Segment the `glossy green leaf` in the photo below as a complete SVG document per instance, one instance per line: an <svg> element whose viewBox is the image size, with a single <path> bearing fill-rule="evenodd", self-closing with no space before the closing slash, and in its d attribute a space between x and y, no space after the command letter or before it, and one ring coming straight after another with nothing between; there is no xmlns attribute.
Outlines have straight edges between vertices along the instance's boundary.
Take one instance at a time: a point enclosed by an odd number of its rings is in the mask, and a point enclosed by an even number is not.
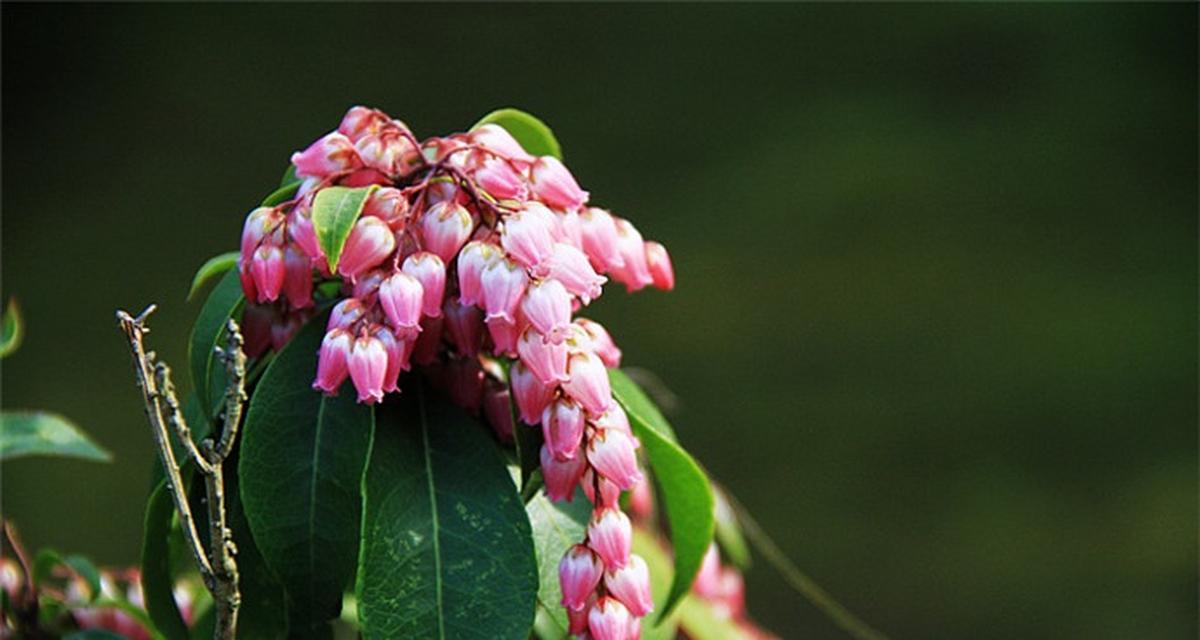
<svg viewBox="0 0 1200 640"><path fill-rule="evenodd" d="M227 519L238 551L236 558L239 572L239 586L242 598L239 614L238 635L239 640L281 640L288 635L288 610L287 595L279 579L267 565L249 527L241 501L238 474L234 472L237 460L232 460L225 465Z"/></svg>
<svg viewBox="0 0 1200 640"><path fill-rule="evenodd" d="M533 539L537 557L539 576L538 603L559 632L558 638L566 637L568 622L565 611L560 603L562 595L558 574L558 565L569 548L583 541L591 511L591 506L580 488L569 503L553 503L542 491L526 504L526 508L533 533Z"/></svg>
<svg viewBox="0 0 1200 640"><path fill-rule="evenodd" d="M109 631L97 629L89 629L87 630L81 630L72 632L64 636L64 640L127 640L125 636Z"/></svg>
<svg viewBox="0 0 1200 640"><path fill-rule="evenodd" d="M715 537L721 549L729 559L739 568L744 570L750 566L751 562L750 550L743 533L736 511L731 504L724 490L714 482L712 486L715 502L714 514L715 518Z"/></svg>
<svg viewBox="0 0 1200 640"><path fill-rule="evenodd" d="M314 199L312 214L312 223L320 246L327 257L330 271L336 273L338 264L343 247L355 223L359 217L369 195L378 185L355 188L335 186L320 190Z"/></svg>
<svg viewBox="0 0 1200 640"><path fill-rule="evenodd" d="M677 443L672 428L640 389L622 371L610 369L610 378L614 396L626 411L635 434L640 439L660 488L659 495L669 521L674 555L674 579L669 596L660 614L660 618L668 614L688 591L714 535L714 499L710 484L703 470Z"/></svg>
<svg viewBox="0 0 1200 640"><path fill-rule="evenodd" d="M296 169L295 165L289 163L280 181L280 186L284 186L294 182L302 181L301 179L296 173Z"/></svg>
<svg viewBox="0 0 1200 640"><path fill-rule="evenodd" d="M293 199L303 182L296 180L291 182L285 183L271 193L262 201L261 206L266 207L272 207L289 200Z"/></svg>
<svg viewBox="0 0 1200 640"><path fill-rule="evenodd" d="M111 461L112 457L110 453L95 443L75 425L60 415L41 411L6 411L0 414L0 461L31 455L80 458L97 461Z"/></svg>
<svg viewBox="0 0 1200 640"><path fill-rule="evenodd" d="M173 597L174 582L171 564L171 537L176 534L173 529L175 510L174 503L164 481L160 482L150 494L145 511L141 559L142 586L145 609L154 623L168 640L184 640L188 638L188 629Z"/></svg>
<svg viewBox="0 0 1200 640"><path fill-rule="evenodd" d="M538 587L537 566L529 521L504 460L489 434L460 408L416 385L407 388L396 403L381 408L371 459L363 481L364 513L357 585L358 611L364 638L526 639L532 626Z"/></svg>
<svg viewBox="0 0 1200 640"><path fill-rule="evenodd" d="M206 261L197 271L194 275L187 299L190 301L198 291L214 278L236 267L239 256L239 252L226 252L213 257Z"/></svg>
<svg viewBox="0 0 1200 640"><path fill-rule="evenodd" d="M189 342L189 361L194 389L206 418L210 420L217 415L224 398L226 376L224 368L214 350L223 343L227 321L239 315L245 301L237 271L232 269L224 275L211 292L200 311L192 330Z"/></svg>
<svg viewBox="0 0 1200 640"><path fill-rule="evenodd" d="M287 590L295 633L309 626L314 629L339 615L343 592L353 576L356 562L361 510L360 481L369 450L374 421L372 408L355 402L355 394L348 383L336 397L328 397L311 389L317 366L317 354L326 322L323 316L313 320L282 350L264 373L252 396L243 429L238 467L242 505L251 533L266 563Z"/></svg>
<svg viewBox="0 0 1200 640"><path fill-rule="evenodd" d="M652 597L655 604L655 611L663 611L671 590L673 578L672 560L669 552L654 534L640 527L634 527L632 552L642 557L645 561L650 572ZM642 620L642 640L675 640L679 614L677 610L655 623L652 613Z"/></svg>
<svg viewBox="0 0 1200 640"><path fill-rule="evenodd" d="M89 589L89 602L95 600L100 594L100 573L90 559L78 554L63 556L53 549L42 549L36 555L33 566L33 583L40 588L45 585L47 579L53 577L55 568L61 566L65 567L85 581Z"/></svg>
<svg viewBox="0 0 1200 640"><path fill-rule="evenodd" d="M486 124L496 124L502 127L517 140L528 153L539 156L550 155L562 160L562 155L560 145L550 128L542 121L529 113L513 108L501 108L486 115L471 127L474 129Z"/></svg>
<svg viewBox="0 0 1200 640"><path fill-rule="evenodd" d="M23 340L24 326L19 304L15 298L11 297L0 321L0 358L8 356L18 348Z"/></svg>

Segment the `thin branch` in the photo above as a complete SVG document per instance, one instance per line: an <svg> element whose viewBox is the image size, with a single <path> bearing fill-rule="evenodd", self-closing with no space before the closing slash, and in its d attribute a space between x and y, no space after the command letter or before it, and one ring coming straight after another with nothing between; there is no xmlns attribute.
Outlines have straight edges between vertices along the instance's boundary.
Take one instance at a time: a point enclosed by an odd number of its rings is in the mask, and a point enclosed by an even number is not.
<svg viewBox="0 0 1200 640"><path fill-rule="evenodd" d="M247 398L245 391L246 367L246 357L242 347L244 341L237 324L233 319L229 319L227 325L227 345L221 355L226 367L227 377L227 386L225 392L225 403L226 407L223 432L216 450L218 457L223 460L230 454L238 431L243 407Z"/></svg>
<svg viewBox="0 0 1200 640"><path fill-rule="evenodd" d="M159 362L154 365L155 382L160 394L165 411L166 421L173 429L178 439L194 464L201 469L201 473L209 473L211 466L202 454L193 439L190 428L183 417L170 377L170 369L165 363Z"/></svg>

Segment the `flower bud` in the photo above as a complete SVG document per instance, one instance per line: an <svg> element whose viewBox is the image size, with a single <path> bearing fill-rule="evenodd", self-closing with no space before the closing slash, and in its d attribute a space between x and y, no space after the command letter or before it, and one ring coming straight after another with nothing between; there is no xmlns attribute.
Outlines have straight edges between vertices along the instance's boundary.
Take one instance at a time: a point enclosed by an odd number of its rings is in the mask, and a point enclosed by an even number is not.
<svg viewBox="0 0 1200 640"><path fill-rule="evenodd" d="M529 154L523 149L518 141L501 126L494 124L486 124L477 128L470 133L471 142L484 147L509 159L525 163L534 163L535 157Z"/></svg>
<svg viewBox="0 0 1200 640"><path fill-rule="evenodd" d="M338 263L338 273L353 280L362 274L381 263L396 248L395 236L386 223L376 217L367 217L358 219L347 238Z"/></svg>
<svg viewBox="0 0 1200 640"><path fill-rule="evenodd" d="M720 591L720 573L721 569L718 550L715 541L709 547L704 556L691 588L699 596L707 600L718 598Z"/></svg>
<svg viewBox="0 0 1200 640"><path fill-rule="evenodd" d="M622 267L610 270L610 274L616 280L626 285L628 291L633 292L653 283L654 279L649 270L644 242L640 233L628 220L617 219L618 247L623 263Z"/></svg>
<svg viewBox="0 0 1200 640"><path fill-rule="evenodd" d="M260 207L253 210L246 218L241 238L240 253L242 259L248 261L252 259L255 251L262 242L279 224L285 218L277 210L267 207Z"/></svg>
<svg viewBox="0 0 1200 640"><path fill-rule="evenodd" d="M629 610L618 600L608 595L600 598L590 610L588 616L588 629L591 635L591 640L628 640L629 627L632 620Z"/></svg>
<svg viewBox="0 0 1200 640"><path fill-rule="evenodd" d="M283 286L286 272L285 268L283 251L277 246L264 244L257 249L250 264L250 271L257 294L257 302L262 303L274 301L278 298Z"/></svg>
<svg viewBox="0 0 1200 640"><path fill-rule="evenodd" d="M362 300L355 298L345 298L334 306L331 312L327 325L327 332L335 328L349 329L365 315L366 308Z"/></svg>
<svg viewBox="0 0 1200 640"><path fill-rule="evenodd" d="M476 306L463 305L456 301L447 298L444 305L445 325L448 331L450 339L459 355L474 358L478 354L482 340L484 324L482 313Z"/></svg>
<svg viewBox="0 0 1200 640"><path fill-rule="evenodd" d="M446 280L446 271L444 262L435 254L428 252L416 252L405 259L401 268L403 272L412 276L421 284L423 293L423 302L422 313L427 316L436 317L441 316Z"/></svg>
<svg viewBox="0 0 1200 640"><path fill-rule="evenodd" d="M376 133L391 121L387 114L379 110L361 106L354 106L345 114L338 128L338 132L346 136L351 140L357 140L365 135Z"/></svg>
<svg viewBox="0 0 1200 640"><path fill-rule="evenodd" d="M384 187L371 191L364 205L362 216L369 217L376 217L388 224L390 228L396 231L403 229L407 220L409 212L409 204L400 189L392 187Z"/></svg>
<svg viewBox="0 0 1200 640"><path fill-rule="evenodd" d="M551 403L544 409L542 417L542 427L544 440L554 457L560 460L569 460L575 458L581 446L586 424L583 412L579 405L569 399L561 398Z"/></svg>
<svg viewBox="0 0 1200 640"><path fill-rule="evenodd" d="M405 166L405 157L416 151L413 145L397 128L385 126L377 132L364 135L355 141L354 146L356 152L363 163L368 167L390 177L398 176L403 173Z"/></svg>
<svg viewBox="0 0 1200 640"><path fill-rule="evenodd" d="M303 214L298 206L288 217L288 231L291 239L310 260L310 265L321 270L328 276L328 268L326 256L320 246L310 217Z"/></svg>
<svg viewBox="0 0 1200 640"><path fill-rule="evenodd" d="M472 414L477 416L482 406L484 391L485 375L477 359L471 358L458 358L450 361L447 367L448 371L449 394L452 400Z"/></svg>
<svg viewBox="0 0 1200 640"><path fill-rule="evenodd" d="M516 311L528 284L528 276L523 268L511 260L500 259L489 265L481 274L482 296L488 319L502 318L512 323L516 322Z"/></svg>
<svg viewBox="0 0 1200 640"><path fill-rule="evenodd" d="M604 578L606 588L610 594L622 602L633 616L640 617L645 616L653 610L654 605L651 593L649 569L644 560L636 554L631 554L629 562L624 568L606 572Z"/></svg>
<svg viewBox="0 0 1200 640"><path fill-rule="evenodd" d="M568 633L580 640L586 640L588 637L588 615L592 607L597 600L597 596L594 594L589 597L585 608L577 611L566 607L568 622Z"/></svg>
<svg viewBox="0 0 1200 640"><path fill-rule="evenodd" d="M553 234L555 223L554 214L538 203L527 203L523 209L505 217L500 236L501 244L510 257L526 267L534 269L552 255L554 244Z"/></svg>
<svg viewBox="0 0 1200 640"><path fill-rule="evenodd" d="M443 318L426 317L421 320L419 335L415 338L415 345L413 351L412 360L418 364L426 366L432 364L438 358L442 340L444 327Z"/></svg>
<svg viewBox="0 0 1200 640"><path fill-rule="evenodd" d="M357 188L373 185L382 186L392 185L392 179L374 168L361 168L351 172L344 177L337 181L337 185L346 187Z"/></svg>
<svg viewBox="0 0 1200 640"><path fill-rule="evenodd" d="M289 303L294 310L312 306L313 279L310 259L301 253L299 247L290 244L284 252L284 261L285 273L283 289Z"/></svg>
<svg viewBox="0 0 1200 640"><path fill-rule="evenodd" d="M602 475L598 474L589 466L585 471L581 483L588 500L598 508L617 508L621 492L617 486Z"/></svg>
<svg viewBox="0 0 1200 640"><path fill-rule="evenodd" d="M543 280L529 286L521 306L523 313L533 327L552 343L561 343L564 339L571 320L571 296L558 280Z"/></svg>
<svg viewBox="0 0 1200 640"><path fill-rule="evenodd" d="M553 344L546 341L540 333L530 328L523 332L517 343L517 351L521 360L529 369L544 385L555 386L569 379L566 372L568 351L566 344Z"/></svg>
<svg viewBox="0 0 1200 640"><path fill-rule="evenodd" d="M631 512L635 518L647 519L653 514L654 506L654 502L653 491L647 478L643 475L642 480L636 484L630 491L629 506Z"/></svg>
<svg viewBox="0 0 1200 640"><path fill-rule="evenodd" d="M741 573L733 567L723 567L720 572L716 599L719 604L718 609L723 609L728 617L739 617L745 613L744 582Z"/></svg>
<svg viewBox="0 0 1200 640"><path fill-rule="evenodd" d="M595 512L588 526L588 544L603 560L608 571L623 568L629 561L632 535L632 526L628 517L617 508L601 508Z"/></svg>
<svg viewBox="0 0 1200 640"><path fill-rule="evenodd" d="M651 276L653 286L661 290L669 291L674 288L675 278L671 260L664 246L659 243L650 241L645 243L645 252L648 270Z"/></svg>
<svg viewBox="0 0 1200 640"><path fill-rule="evenodd" d="M451 202L440 202L428 208L420 218L421 234L424 248L440 257L444 263L448 263L453 259L470 235L474 225L469 212L461 205Z"/></svg>
<svg viewBox="0 0 1200 640"><path fill-rule="evenodd" d="M586 203L588 198L588 193L580 188L575 179L569 171L558 159L551 156L542 156L533 164L530 173L534 194L541 200L553 208L564 210L571 210L576 209Z"/></svg>
<svg viewBox="0 0 1200 640"><path fill-rule="evenodd" d="M312 387L329 395L336 395L339 387L348 375L348 363L353 344L351 336L347 331L339 328L329 331L324 337L319 351L317 375Z"/></svg>
<svg viewBox="0 0 1200 640"><path fill-rule="evenodd" d="M358 392L358 402L371 404L382 401L383 396L383 388L388 370L388 353L382 341L376 337L363 335L355 340L348 361L349 374Z"/></svg>
<svg viewBox="0 0 1200 640"><path fill-rule="evenodd" d="M592 207L584 210L580 215L581 224L582 248L592 262L599 270L610 272L625 266L619 250L619 241L617 227L613 218L608 212L602 209Z"/></svg>
<svg viewBox="0 0 1200 640"><path fill-rule="evenodd" d="M501 442L510 445L514 440L514 423L509 390L498 383L485 387L483 402L483 410L487 421Z"/></svg>
<svg viewBox="0 0 1200 640"><path fill-rule="evenodd" d="M501 317L496 317L485 320L488 331L493 347L492 351L494 355L503 356L516 356L517 342L520 326Z"/></svg>
<svg viewBox="0 0 1200 640"><path fill-rule="evenodd" d="M604 567L602 561L593 551L583 544L576 544L567 550L559 564L558 571L562 595L561 604L568 609L578 611L588 606L588 602L604 574Z"/></svg>
<svg viewBox="0 0 1200 640"><path fill-rule="evenodd" d="M276 317L271 325L270 332L271 343L273 350L280 351L299 331L303 326L305 318L301 313L290 313Z"/></svg>
<svg viewBox="0 0 1200 640"><path fill-rule="evenodd" d="M578 249L583 249L583 233L581 217L577 211L569 211L555 216L557 224L554 236L556 241L571 245Z"/></svg>
<svg viewBox="0 0 1200 640"><path fill-rule="evenodd" d="M296 175L300 177L324 177L342 171L360 167L362 163L350 139L339 133L333 132L317 140L306 149L292 154L291 162L296 168Z"/></svg>
<svg viewBox="0 0 1200 640"><path fill-rule="evenodd" d="M631 489L644 478L639 469L632 438L619 430L597 430L590 439L587 449L587 457L589 462L597 471L623 490Z"/></svg>
<svg viewBox="0 0 1200 640"><path fill-rule="evenodd" d="M571 460L560 460L556 458L547 446L543 445L540 451L540 461L547 497L556 502L569 501L573 499L575 489L584 473L587 465L584 456L576 456Z"/></svg>
<svg viewBox="0 0 1200 640"><path fill-rule="evenodd" d="M422 285L417 279L407 273L397 272L381 282L378 293L380 304L389 322L401 338L410 338L420 331L420 323L424 297Z"/></svg>
<svg viewBox="0 0 1200 640"><path fill-rule="evenodd" d="M378 326L372 335L382 343L387 356L387 364L382 386L382 390L386 393L399 391L398 379L401 372L409 368L408 358L410 341L402 341L396 338L395 334L386 327Z"/></svg>
<svg viewBox="0 0 1200 640"><path fill-rule="evenodd" d="M570 355L568 362L568 378L562 385L564 392L579 403L592 415L598 416L606 412L612 404L612 396L607 371L602 361L595 355L586 351Z"/></svg>
<svg viewBox="0 0 1200 640"><path fill-rule="evenodd" d="M519 361L513 364L510 370L510 377L512 389L515 395L515 402L519 410L521 419L526 423L531 425L538 424L544 411L554 397L555 389L542 383L529 369L526 365Z"/></svg>
<svg viewBox="0 0 1200 640"><path fill-rule="evenodd" d="M254 358L264 353L271 345L271 326L274 319L275 313L271 306L259 305L247 301L244 309L241 324L241 330L244 340L243 350L247 357Z"/></svg>
<svg viewBox="0 0 1200 640"><path fill-rule="evenodd" d="M548 259L550 277L559 280L569 292L580 297L585 305L601 295L601 287L607 279L595 272L584 253L571 245L559 242L554 244L552 256Z"/></svg>
<svg viewBox="0 0 1200 640"><path fill-rule="evenodd" d="M524 200L528 197L528 188L524 177L506 161L495 157L484 160L481 167L474 171L473 178L480 187L495 199L500 200L507 200L511 199Z"/></svg>
<svg viewBox="0 0 1200 640"><path fill-rule="evenodd" d="M250 260L239 259L238 264L238 274L244 297L251 302L256 302L258 299L257 287L255 283L251 268L253 255Z"/></svg>
<svg viewBox="0 0 1200 640"><path fill-rule="evenodd" d="M382 267L373 269L359 275L353 285L352 290L352 296L359 299L365 300L377 295L379 288L383 281L394 272L389 265L386 271Z"/></svg>
<svg viewBox="0 0 1200 640"><path fill-rule="evenodd" d="M493 262L500 258L499 248L492 244L479 241L472 241L465 245L457 258L457 275L459 287L459 302L464 305L477 305L482 306L483 302L481 278L483 271Z"/></svg>
<svg viewBox="0 0 1200 640"><path fill-rule="evenodd" d="M590 339L590 348L608 368L615 368L619 367L622 353L615 343L611 336L603 326L597 322L583 318L575 319L575 324L583 329Z"/></svg>

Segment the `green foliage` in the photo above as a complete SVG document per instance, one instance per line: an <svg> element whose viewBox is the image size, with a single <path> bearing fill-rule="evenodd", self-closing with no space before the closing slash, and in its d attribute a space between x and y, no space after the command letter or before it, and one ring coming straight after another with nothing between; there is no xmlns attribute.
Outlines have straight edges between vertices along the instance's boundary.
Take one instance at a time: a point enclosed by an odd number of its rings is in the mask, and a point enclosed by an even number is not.
<svg viewBox="0 0 1200 640"><path fill-rule="evenodd" d="M11 298L0 320L0 359L8 356L20 346L24 334L23 321L17 299Z"/></svg>
<svg viewBox="0 0 1200 640"><path fill-rule="evenodd" d="M242 598L239 615L238 634L239 640L274 640L286 637L288 632L288 612L287 595L279 579L267 565L249 527L240 496L240 479L236 472L237 464L233 460L226 462L225 469L227 522L232 532L238 551L236 558L239 571L239 586Z"/></svg>
<svg viewBox="0 0 1200 640"><path fill-rule="evenodd" d="M261 206L268 207L272 207L293 198L297 192L301 184L301 180L295 180L290 182L286 182L263 199Z"/></svg>
<svg viewBox="0 0 1200 640"><path fill-rule="evenodd" d="M562 156L561 148L551 129L542 121L529 113L513 108L501 108L486 115L471 127L475 129L486 124L496 124L502 127L517 140L528 153L539 156L548 155L553 156L561 160Z"/></svg>
<svg viewBox="0 0 1200 640"><path fill-rule="evenodd" d="M714 482L712 486L715 502L715 537L721 549L729 559L739 568L744 570L750 566L751 562L750 550L742 531L742 526L738 519L737 513L724 489Z"/></svg>
<svg viewBox="0 0 1200 640"><path fill-rule="evenodd" d="M538 582L530 524L504 460L490 436L460 408L416 385L408 387L396 404L382 406L370 463L363 481L364 513L357 585L358 611L364 638L475 638L524 640L533 622Z"/></svg>
<svg viewBox="0 0 1200 640"><path fill-rule="evenodd" d="M319 245L327 257L330 271L336 273L337 267L343 247L355 223L359 217L369 195L377 186L371 185L366 187L354 188L336 186L323 189L317 193L313 203L312 221Z"/></svg>
<svg viewBox="0 0 1200 640"><path fill-rule="evenodd" d="M111 454L95 443L75 425L60 415L41 411L6 411L0 414L0 460L4 460L33 455L79 458L96 461L111 461Z"/></svg>
<svg viewBox="0 0 1200 640"><path fill-rule="evenodd" d="M610 370L610 379L614 396L626 411L635 434L641 441L660 488L659 496L670 524L671 540L674 556L674 579L670 593L659 615L662 620L688 591L714 535L714 499L709 481L700 466L678 445L670 425L637 385L622 370Z"/></svg>
<svg viewBox="0 0 1200 640"><path fill-rule="evenodd" d="M227 252L215 256L206 261L197 271L194 275L187 298L189 300L212 279L234 268L237 263L240 254L236 252Z"/></svg>
<svg viewBox="0 0 1200 640"><path fill-rule="evenodd" d="M194 389L205 417L212 420L222 402L226 383L225 371L214 350L219 346L228 320L239 313L245 303L239 278L236 270L230 270L224 275L210 294L200 311L191 334L189 344L189 360Z"/></svg>
<svg viewBox="0 0 1200 640"><path fill-rule="evenodd" d="M560 603L562 595L558 574L558 565L568 549L583 540L591 511L591 506L581 488L577 490L571 501L567 503L554 503L541 491L525 505L532 529L539 573L538 602L550 624L542 624L543 631L539 633L543 639L547 638L547 630L554 629L553 637L559 639L567 636L568 622L565 611Z"/></svg>
<svg viewBox="0 0 1200 640"><path fill-rule="evenodd" d="M87 583L89 590L89 602L95 601L100 596L100 573L91 560L81 555L75 554L64 556L51 549L42 549L37 554L34 561L32 581L35 586L39 588L45 585L46 581L52 577L52 572L56 567L63 566L83 579Z"/></svg>
<svg viewBox="0 0 1200 640"><path fill-rule="evenodd" d="M666 602L670 596L673 579L672 562L670 554L652 533L636 526L633 537L632 552L642 557L647 564L650 574L652 595L656 611L664 611ZM651 615L642 621L642 640L675 640L678 623L679 613L675 612L657 620L657 624L651 624Z"/></svg>
<svg viewBox="0 0 1200 640"><path fill-rule="evenodd" d="M73 632L64 636L64 640L128 640L124 637L114 632L97 629L87 629Z"/></svg>
<svg viewBox="0 0 1200 640"><path fill-rule="evenodd" d="M268 567L279 577L287 592L294 631L315 627L338 616L344 591L353 576L357 556L361 503L358 486L369 451L374 421L372 408L356 403L348 384L336 398L321 395L310 388L317 366L316 354L324 333L325 316L312 320L279 354L264 373L251 399L242 432L238 468L242 505L253 537Z"/></svg>
<svg viewBox="0 0 1200 640"><path fill-rule="evenodd" d="M146 612L163 635L169 640L187 640L188 631L173 595L174 582L171 564L171 538L178 533L173 527L175 512L174 502L163 479L152 491L146 505L141 556L142 589Z"/></svg>

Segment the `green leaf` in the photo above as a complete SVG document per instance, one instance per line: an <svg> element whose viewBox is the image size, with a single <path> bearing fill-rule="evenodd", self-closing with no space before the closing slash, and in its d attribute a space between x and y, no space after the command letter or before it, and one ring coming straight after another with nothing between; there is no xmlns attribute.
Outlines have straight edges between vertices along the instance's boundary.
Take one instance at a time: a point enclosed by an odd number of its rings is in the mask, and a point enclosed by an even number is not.
<svg viewBox="0 0 1200 640"><path fill-rule="evenodd" d="M173 530L175 506L164 480L159 483L151 493L145 509L144 528L141 556L141 571L143 596L146 610L153 622L168 640L187 640L188 629L176 604L173 593L174 582L170 559L171 538L175 534Z"/></svg>
<svg viewBox="0 0 1200 640"><path fill-rule="evenodd" d="M496 124L502 127L517 140L528 153L539 156L549 155L562 160L562 155L560 145L549 127L542 121L529 113L513 108L502 108L487 114L472 126L472 130L486 124Z"/></svg>
<svg viewBox="0 0 1200 640"><path fill-rule="evenodd" d="M364 187L354 188L336 186L323 189L317 193L313 203L312 222L320 246L328 258L330 272L336 273L338 262L346 240L359 216L369 195L378 185L372 185Z"/></svg>
<svg viewBox="0 0 1200 640"><path fill-rule="evenodd" d="M226 375L224 367L217 357L215 351L222 341L227 321L239 313L245 303L238 273L234 270L226 273L212 291L200 311L191 333L189 344L189 360L194 389L206 418L211 419L216 416L224 399Z"/></svg>
<svg viewBox="0 0 1200 640"><path fill-rule="evenodd" d="M4 358L14 352L20 345L23 339L24 331L22 318L19 305L15 298L11 297L0 321L2 327L0 331L0 358Z"/></svg>
<svg viewBox="0 0 1200 640"><path fill-rule="evenodd" d="M656 611L663 611L671 590L673 572L670 554L654 534L640 527L634 527L631 551L644 559L650 572L652 595ZM676 627L678 623L679 611L667 615L666 619L660 619L653 625L649 617L642 621L642 640L674 640L676 636Z"/></svg>
<svg viewBox="0 0 1200 640"><path fill-rule="evenodd" d="M295 165L289 163L280 181L280 186L284 186L294 182L302 181L297 174Z"/></svg>
<svg viewBox="0 0 1200 640"><path fill-rule="evenodd" d="M97 629L87 629L73 632L64 636L64 640L127 640L125 636L120 635L114 632Z"/></svg>
<svg viewBox="0 0 1200 640"><path fill-rule="evenodd" d="M531 629L538 588L537 567L529 521L503 458L489 434L460 408L416 385L406 389L398 402L381 408L371 459L363 479L364 513L357 585L358 609L364 638L476 638L525 640Z"/></svg>
<svg viewBox="0 0 1200 640"><path fill-rule="evenodd" d="M737 627L728 616L719 616L711 604L689 593L680 602L670 619L670 623L651 628L644 627L643 640L674 639L676 624L692 640L750 640L746 634ZM661 606L669 590L669 586L672 581L670 552L654 534L639 527L634 530L633 551L645 559L651 572L652 591L657 608Z"/></svg>
<svg viewBox="0 0 1200 640"><path fill-rule="evenodd" d="M62 556L57 552L51 549L43 549L38 552L34 561L32 581L35 586L39 588L45 585L45 581L53 576L53 570L59 566L64 566L80 577L88 584L89 590L88 602L94 601L100 594L100 573L93 563L84 556L76 554Z"/></svg>
<svg viewBox="0 0 1200 640"><path fill-rule="evenodd" d="M566 636L568 625L566 613L560 603L562 596L558 573L558 565L569 548L583 541L591 511L591 506L581 489L577 489L572 501L565 503L555 503L540 491L525 507L531 524L539 571L538 602L550 620L559 630L558 639Z"/></svg>
<svg viewBox="0 0 1200 640"><path fill-rule="evenodd" d="M675 558L673 584L668 598L659 615L659 620L663 619L688 591L714 535L714 499L710 484L703 470L677 443L671 427L639 388L622 371L610 369L610 379L614 396L626 411L635 434L640 439L660 488L659 496L664 506L670 524L671 540Z"/></svg>
<svg viewBox="0 0 1200 640"><path fill-rule="evenodd" d="M730 560L740 569L747 569L751 563L751 555L735 510L732 506L725 492L717 483L713 482L712 486L715 502L714 514L715 518L715 537L721 549Z"/></svg>
<svg viewBox="0 0 1200 640"><path fill-rule="evenodd" d="M0 461L33 455L71 457L108 462L113 458L110 453L95 443L75 425L60 415L41 411L6 411L0 414Z"/></svg>
<svg viewBox="0 0 1200 640"><path fill-rule="evenodd" d="M213 257L206 261L195 273L187 298L190 301L198 291L206 285L211 279L236 267L240 254L236 252L226 252Z"/></svg>
<svg viewBox="0 0 1200 640"><path fill-rule="evenodd" d="M343 591L354 575L361 512L360 481L369 451L375 415L370 406L358 404L347 383L337 397L327 397L311 389L317 366L317 354L327 320L323 317L313 320L282 350L264 373L252 397L242 431L238 468L242 505L252 535L266 563L287 590L293 624L314 629L339 615Z"/></svg>
<svg viewBox="0 0 1200 640"><path fill-rule="evenodd" d="M299 179L291 182L286 182L266 197L262 202L261 206L266 207L273 207L294 197L302 183Z"/></svg>
<svg viewBox="0 0 1200 640"><path fill-rule="evenodd" d="M239 480L234 460L225 465L227 519L238 550L236 558L240 580L239 585L242 598L238 627L238 639L243 640L273 640L285 638L288 634L288 610L287 595L281 581L268 566L254 539L245 515L240 495Z"/></svg>

